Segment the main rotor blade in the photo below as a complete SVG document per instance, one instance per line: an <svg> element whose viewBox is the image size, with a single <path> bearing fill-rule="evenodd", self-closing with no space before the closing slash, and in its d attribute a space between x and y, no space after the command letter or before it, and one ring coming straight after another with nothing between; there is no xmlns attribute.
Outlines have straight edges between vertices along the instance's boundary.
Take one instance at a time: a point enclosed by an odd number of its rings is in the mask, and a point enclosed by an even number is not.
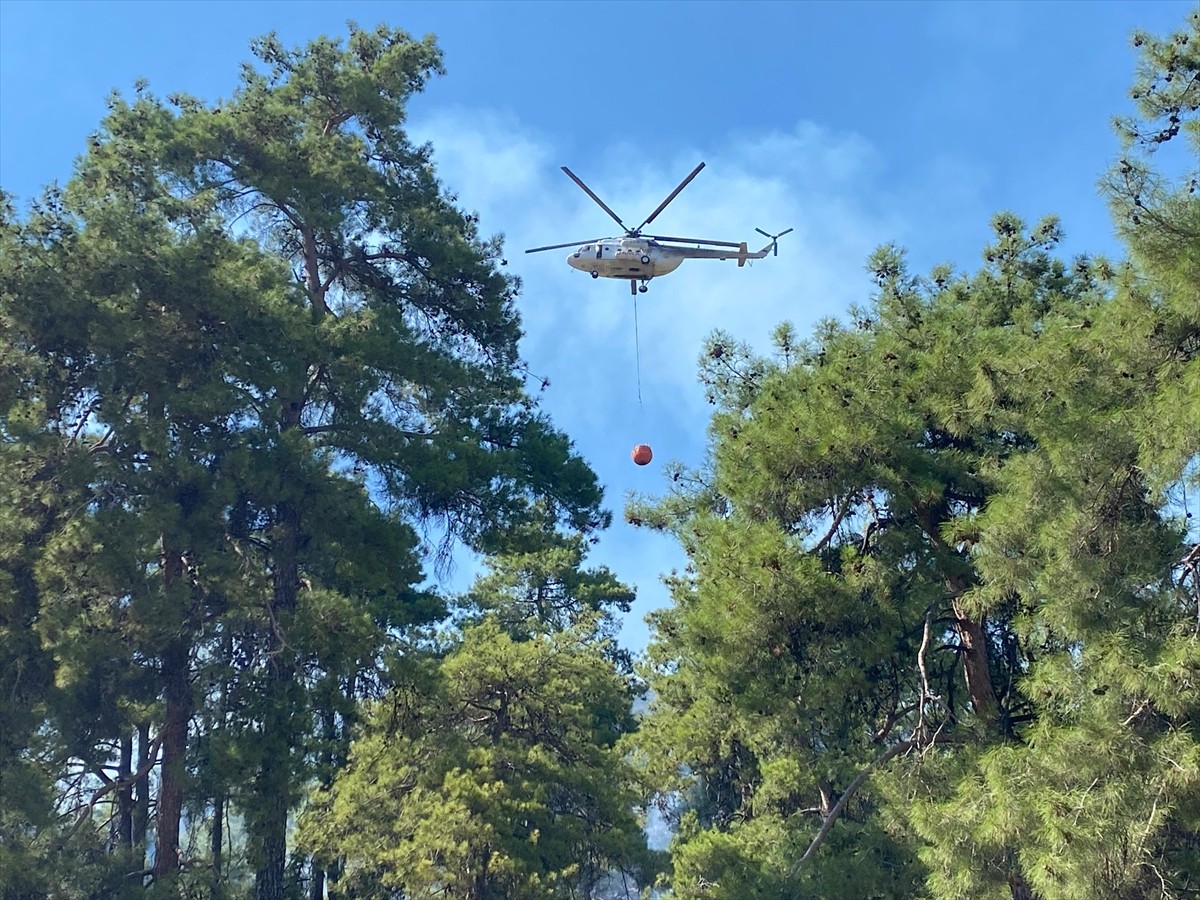
<svg viewBox="0 0 1200 900"><path fill-rule="evenodd" d="M742 244L735 242L679 237L674 237L654 235L642 235L642 237L660 241L676 242L694 244L705 244L738 248Z"/></svg>
<svg viewBox="0 0 1200 900"><path fill-rule="evenodd" d="M628 229L618 215L606 205L587 185L566 166L561 166L562 170L595 202L627 232Z"/></svg>
<svg viewBox="0 0 1200 900"><path fill-rule="evenodd" d="M666 198L634 232L640 232L641 229L653 221L694 178L705 166L705 162L701 162Z"/></svg>
<svg viewBox="0 0 1200 900"><path fill-rule="evenodd" d="M601 238L591 239L533 248L524 252L530 253L563 248L568 247L578 247L585 244L598 242L605 239Z"/></svg>

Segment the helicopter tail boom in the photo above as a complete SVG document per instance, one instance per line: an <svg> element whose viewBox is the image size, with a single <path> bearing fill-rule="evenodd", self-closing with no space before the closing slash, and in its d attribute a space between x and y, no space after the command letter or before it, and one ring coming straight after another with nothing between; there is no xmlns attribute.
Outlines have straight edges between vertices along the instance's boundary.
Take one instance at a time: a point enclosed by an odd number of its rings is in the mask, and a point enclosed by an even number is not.
<svg viewBox="0 0 1200 900"><path fill-rule="evenodd" d="M753 260L762 259L772 254L778 255L777 239L778 235L773 240L757 252L749 252L747 242L741 242L738 249L737 260L738 267L744 267L747 260Z"/></svg>

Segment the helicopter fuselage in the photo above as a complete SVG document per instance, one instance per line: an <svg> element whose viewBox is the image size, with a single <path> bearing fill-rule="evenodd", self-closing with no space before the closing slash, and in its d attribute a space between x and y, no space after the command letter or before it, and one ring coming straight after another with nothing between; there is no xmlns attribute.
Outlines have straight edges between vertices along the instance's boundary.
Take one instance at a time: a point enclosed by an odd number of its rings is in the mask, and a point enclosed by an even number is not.
<svg viewBox="0 0 1200 900"><path fill-rule="evenodd" d="M655 219L705 166L702 161L638 227L630 228L577 176L563 165L562 170L627 233L622 237L598 238L575 245L573 241L528 249L525 253L534 253L574 246L575 250L566 257L567 264L594 277L616 278L629 280L632 293L646 292L649 279L674 272L685 259L737 260L739 268L751 260L762 259L770 252L777 255L777 239L793 229L772 236L761 229L755 229L772 241L760 251L750 252L744 242L643 234L642 229Z"/></svg>
<svg viewBox="0 0 1200 900"><path fill-rule="evenodd" d="M661 245L652 240L639 238L611 238L583 245L567 256L566 261L571 267L590 274L595 273L593 277L618 278L642 281L675 271L689 255L687 248L678 248Z"/></svg>

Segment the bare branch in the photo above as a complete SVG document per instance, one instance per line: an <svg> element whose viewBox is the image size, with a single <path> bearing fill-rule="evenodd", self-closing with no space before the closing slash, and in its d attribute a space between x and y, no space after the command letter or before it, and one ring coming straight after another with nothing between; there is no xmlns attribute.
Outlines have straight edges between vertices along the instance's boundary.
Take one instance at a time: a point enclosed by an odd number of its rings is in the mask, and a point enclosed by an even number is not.
<svg viewBox="0 0 1200 900"><path fill-rule="evenodd" d="M843 521L850 511L852 504L852 498L846 498L840 505L836 511L832 522L828 530L812 549L811 552L815 553L819 553L825 548L835 535Z"/></svg>
<svg viewBox="0 0 1200 900"><path fill-rule="evenodd" d="M922 640L918 653L917 660L921 683L921 694L919 704L920 709L917 730L918 735L924 735L926 709L926 705L931 697L925 658L929 646L933 613L932 607L926 611Z"/></svg>
<svg viewBox="0 0 1200 900"><path fill-rule="evenodd" d="M162 740L161 732L150 744L148 748L148 757L146 761L137 771L122 779L107 782L104 786L96 790L75 822L59 842L60 848L65 845L84 823L90 819L97 803L105 796L115 790L131 786L147 774L158 762L157 752Z"/></svg>
<svg viewBox="0 0 1200 900"><path fill-rule="evenodd" d="M815 854L854 795L874 770L896 756L915 746L915 741L909 740L893 745L878 756L861 771L842 794L825 819L821 827L804 854L794 867L792 872L793 876L797 874L808 860Z"/></svg>
<svg viewBox="0 0 1200 900"><path fill-rule="evenodd" d="M894 708L892 712L888 715L884 723L876 732L872 734L872 742L877 744L885 740L894 728L897 723L904 717L920 708L920 704L916 703L912 703L901 707Z"/></svg>
<svg viewBox="0 0 1200 900"><path fill-rule="evenodd" d="M791 873L793 877L798 875L804 865L814 855L825 840L839 817L844 811L849 802L873 772L893 758L918 746L922 746L922 742L915 740L908 740L896 744L882 752L859 773L842 794L827 815L818 832L801 858L794 866ZM957 741L953 738L936 735L927 743L953 743Z"/></svg>

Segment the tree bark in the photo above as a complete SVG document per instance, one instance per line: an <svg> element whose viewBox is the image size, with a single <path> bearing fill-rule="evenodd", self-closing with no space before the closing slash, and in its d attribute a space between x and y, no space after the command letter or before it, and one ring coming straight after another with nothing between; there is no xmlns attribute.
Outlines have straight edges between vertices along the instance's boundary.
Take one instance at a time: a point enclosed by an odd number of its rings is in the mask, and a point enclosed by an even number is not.
<svg viewBox="0 0 1200 900"><path fill-rule="evenodd" d="M954 566L962 562L958 553L946 544L940 533L943 514L937 514L929 507L918 504L914 508L918 520L946 572L946 582L952 592L952 606L956 621L956 629L963 652L963 671L969 697L976 716L994 728L998 723L999 706L991 678L990 654L984 627L987 618L980 616L976 622L960 600L971 586L971 580Z"/></svg>
<svg viewBox="0 0 1200 900"><path fill-rule="evenodd" d="M288 808L288 777L285 760L273 752L264 760L259 773L259 788L255 802L261 805L257 812L258 825L256 838L258 862L256 866L255 889L255 900L284 900L286 893L286 828Z"/></svg>
<svg viewBox="0 0 1200 900"><path fill-rule="evenodd" d="M156 878L163 878L179 869L179 835L182 807L188 728L192 712L192 703L188 664L190 652L181 623L178 633L171 638L163 652L162 661L165 707L162 733L162 759L156 816L155 861L152 872ZM164 592L170 599L176 581L184 569L181 554L164 536L163 543L163 568Z"/></svg>
<svg viewBox="0 0 1200 900"><path fill-rule="evenodd" d="M153 875L160 878L177 871L179 866L179 835L182 807L188 727L191 715L191 694L188 673L189 647L184 639L176 638L171 641L163 655L163 673L165 684L165 710L162 734L162 759L156 817L155 860Z"/></svg>
<svg viewBox="0 0 1200 900"><path fill-rule="evenodd" d="M138 760L137 771L145 773L136 780L132 812L132 825L133 849L143 851L142 863L144 866L144 853L149 822L149 794L150 790L149 763L151 750L150 727L148 722L138 723Z"/></svg>
<svg viewBox="0 0 1200 900"><path fill-rule="evenodd" d="M962 657L964 677L970 700L976 716L990 725L996 725L999 707L991 677L989 648L983 626L986 621L982 616L979 621L974 621L956 598L953 604L956 621L956 628L963 651Z"/></svg>
<svg viewBox="0 0 1200 900"><path fill-rule="evenodd" d="M274 559L272 593L269 610L274 629L263 719L264 752L255 783L256 827L252 842L252 857L256 870L255 900L285 900L286 843L287 817L291 802L290 752L296 729L293 713L295 678L293 651L286 643L286 628L296 607L299 584L300 513L288 502L276 506L277 533L273 548ZM298 404L294 404L298 421Z"/></svg>
<svg viewBox="0 0 1200 900"><path fill-rule="evenodd" d="M133 771L133 734L127 733L120 738L120 752L117 776L120 781L129 783L118 791L117 843L122 852L131 854L133 850L133 782L131 778Z"/></svg>

